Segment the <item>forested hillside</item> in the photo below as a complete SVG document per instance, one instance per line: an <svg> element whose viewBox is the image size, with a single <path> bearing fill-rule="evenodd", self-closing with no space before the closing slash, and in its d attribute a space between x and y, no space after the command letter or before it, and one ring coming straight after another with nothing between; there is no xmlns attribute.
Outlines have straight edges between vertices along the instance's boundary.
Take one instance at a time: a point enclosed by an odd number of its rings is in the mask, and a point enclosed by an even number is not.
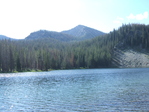
<svg viewBox="0 0 149 112"><path fill-rule="evenodd" d="M94 68L113 67L112 62L114 48L120 48L124 49L127 48L143 49L147 51L149 48L149 25L137 24L127 24L129 25L124 25L117 30L114 30L108 34L97 37L92 39L79 42L77 41L68 42L66 41L57 40L49 38L26 39L22 40L0 40L0 72L4 72L25 71L32 70L32 69L37 70L60 69L64 69L85 68Z"/></svg>
<svg viewBox="0 0 149 112"><path fill-rule="evenodd" d="M63 41L71 41L76 39L74 37L70 35L57 32L44 30L40 30L35 32L34 32L30 34L30 35L25 38L26 39L37 39L46 38L44 39L49 38Z"/></svg>
<svg viewBox="0 0 149 112"><path fill-rule="evenodd" d="M120 39L123 41L119 42L118 46L121 47L119 46L126 47L137 48L139 49L137 50L142 49L148 50L149 48L149 25L139 24L127 24L129 25L124 25L121 27L120 27L118 31L113 30L115 31L113 32L116 38L122 38Z"/></svg>

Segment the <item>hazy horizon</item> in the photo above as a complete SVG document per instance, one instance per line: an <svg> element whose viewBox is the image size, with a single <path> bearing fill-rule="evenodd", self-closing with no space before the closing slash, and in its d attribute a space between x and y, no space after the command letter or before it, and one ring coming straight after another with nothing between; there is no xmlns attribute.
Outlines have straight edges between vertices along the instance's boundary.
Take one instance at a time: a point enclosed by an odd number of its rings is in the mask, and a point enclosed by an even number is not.
<svg viewBox="0 0 149 112"><path fill-rule="evenodd" d="M147 0L125 0L121 1L117 0L62 0L27 0L21 1L19 0L7 0L3 1L0 1L0 12L1 16L0 23L0 35L4 35L13 38L22 39L26 37L32 32L40 30L45 30L61 32L60 31L68 30L78 25L84 25L98 30L107 33L111 31L115 28L116 29L122 25L123 22L123 24L134 23L149 24L149 17L148 19L149 7L148 8L149 1Z"/></svg>

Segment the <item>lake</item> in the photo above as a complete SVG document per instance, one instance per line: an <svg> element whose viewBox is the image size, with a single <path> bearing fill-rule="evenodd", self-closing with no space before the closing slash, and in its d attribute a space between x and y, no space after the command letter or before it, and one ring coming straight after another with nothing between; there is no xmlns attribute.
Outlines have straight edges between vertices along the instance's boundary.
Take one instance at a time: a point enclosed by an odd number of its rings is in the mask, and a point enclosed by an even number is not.
<svg viewBox="0 0 149 112"><path fill-rule="evenodd" d="M149 111L149 68L134 68L130 69L80 69L70 70L58 70L46 72L9 73L0 73L0 112L24 112L22 111L29 112L88 112L94 112L103 111L101 112L107 111L105 112L111 111L115 112L124 111Z"/></svg>

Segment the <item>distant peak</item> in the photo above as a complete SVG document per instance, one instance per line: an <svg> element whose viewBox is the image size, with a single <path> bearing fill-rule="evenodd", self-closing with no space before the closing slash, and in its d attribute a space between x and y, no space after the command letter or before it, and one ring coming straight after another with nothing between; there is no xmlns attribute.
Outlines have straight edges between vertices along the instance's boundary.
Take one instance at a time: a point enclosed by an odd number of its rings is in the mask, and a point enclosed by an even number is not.
<svg viewBox="0 0 149 112"><path fill-rule="evenodd" d="M80 26L85 26L83 25L77 25Z"/></svg>
<svg viewBox="0 0 149 112"><path fill-rule="evenodd" d="M79 38L83 40L84 39L88 39L96 37L104 34L104 33L93 28L88 27L83 25L79 25L69 30L65 31L62 32L69 35L70 35L74 37Z"/></svg>
<svg viewBox="0 0 149 112"><path fill-rule="evenodd" d="M97 29L93 28L83 25L79 25L75 27L84 28L88 28L96 30Z"/></svg>
<svg viewBox="0 0 149 112"><path fill-rule="evenodd" d="M88 27L84 25L83 25L79 25L76 27Z"/></svg>

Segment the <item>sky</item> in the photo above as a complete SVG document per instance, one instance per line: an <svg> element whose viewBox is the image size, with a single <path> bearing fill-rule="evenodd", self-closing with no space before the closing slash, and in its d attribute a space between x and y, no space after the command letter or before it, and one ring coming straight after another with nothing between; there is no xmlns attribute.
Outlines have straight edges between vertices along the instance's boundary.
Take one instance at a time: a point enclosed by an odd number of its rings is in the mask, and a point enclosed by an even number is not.
<svg viewBox="0 0 149 112"><path fill-rule="evenodd" d="M123 25L121 24L137 23L149 25L149 0L0 0L0 35L4 35L13 38L22 39L26 37L32 32L40 30L58 31L59 32L64 30L68 30L78 25L84 25L104 32L107 33L111 31L115 28L116 29Z"/></svg>

